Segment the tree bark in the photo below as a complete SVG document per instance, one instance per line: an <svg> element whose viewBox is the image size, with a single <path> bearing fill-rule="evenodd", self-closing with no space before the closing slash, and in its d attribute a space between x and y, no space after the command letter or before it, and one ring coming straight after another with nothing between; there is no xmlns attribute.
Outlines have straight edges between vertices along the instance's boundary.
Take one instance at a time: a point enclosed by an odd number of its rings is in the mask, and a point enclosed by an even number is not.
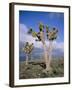
<svg viewBox="0 0 72 90"><path fill-rule="evenodd" d="M41 40L43 45L44 51L44 55L46 66L46 70L49 71L50 69L50 62L49 58L50 58L48 54L46 44L45 43L44 32L40 32Z"/></svg>
<svg viewBox="0 0 72 90"><path fill-rule="evenodd" d="M28 65L28 53L26 56L26 65Z"/></svg>
<svg viewBox="0 0 72 90"><path fill-rule="evenodd" d="M48 54L47 49L45 44L43 44L44 50L44 54L46 66L46 70L49 71L50 67L48 56Z"/></svg>
<svg viewBox="0 0 72 90"><path fill-rule="evenodd" d="M52 57L52 41L49 42L48 53L48 60L49 68L50 68Z"/></svg>

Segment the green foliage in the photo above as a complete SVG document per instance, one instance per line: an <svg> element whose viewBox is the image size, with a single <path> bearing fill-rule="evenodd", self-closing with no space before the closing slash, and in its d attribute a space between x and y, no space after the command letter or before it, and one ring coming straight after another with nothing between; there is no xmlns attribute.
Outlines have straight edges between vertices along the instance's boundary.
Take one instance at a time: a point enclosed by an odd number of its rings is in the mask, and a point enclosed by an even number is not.
<svg viewBox="0 0 72 90"><path fill-rule="evenodd" d="M55 40L57 37L58 30L55 28L53 28L53 30L48 32L48 39L51 40Z"/></svg>
<svg viewBox="0 0 72 90"><path fill-rule="evenodd" d="M42 31L43 31L44 27L44 26L41 22L39 25L39 30Z"/></svg>
<svg viewBox="0 0 72 90"><path fill-rule="evenodd" d="M23 47L23 51L27 54L30 54L32 51L34 47L32 42L32 44L29 44L27 41L26 44L24 48Z"/></svg>
<svg viewBox="0 0 72 90"><path fill-rule="evenodd" d="M37 33L33 31L32 34L33 37L37 37Z"/></svg>
<svg viewBox="0 0 72 90"><path fill-rule="evenodd" d="M32 34L33 37L36 37L37 35L38 34L34 31L33 30L31 27L28 32L28 34Z"/></svg>

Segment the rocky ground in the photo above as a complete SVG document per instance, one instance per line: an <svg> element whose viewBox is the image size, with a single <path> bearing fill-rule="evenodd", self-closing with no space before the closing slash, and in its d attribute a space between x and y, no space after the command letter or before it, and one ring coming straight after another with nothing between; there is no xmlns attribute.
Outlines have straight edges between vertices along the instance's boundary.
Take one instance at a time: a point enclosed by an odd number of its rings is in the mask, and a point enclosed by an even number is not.
<svg viewBox="0 0 72 90"><path fill-rule="evenodd" d="M20 62L19 71L19 78L22 79L36 78L40 78L53 77L63 77L64 75L64 61L62 60L52 60L51 66L51 70L47 72L46 70L45 72L45 69L46 67L44 62L29 62L28 66L25 65L25 61Z"/></svg>

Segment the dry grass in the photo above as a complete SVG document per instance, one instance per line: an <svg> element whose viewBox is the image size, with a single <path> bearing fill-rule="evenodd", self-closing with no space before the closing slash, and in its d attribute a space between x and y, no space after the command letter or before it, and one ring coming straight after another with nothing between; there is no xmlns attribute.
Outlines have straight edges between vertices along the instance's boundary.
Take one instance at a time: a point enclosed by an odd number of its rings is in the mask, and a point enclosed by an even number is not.
<svg viewBox="0 0 72 90"><path fill-rule="evenodd" d="M63 77L64 75L64 60L62 58L59 60L52 60L51 65L52 70L48 72L42 72L45 70L46 66L44 62L42 61L43 62L37 61L30 61L28 66L25 65L25 61L20 62L20 64L19 68L20 66L19 70L20 74L19 72L19 78L22 79L36 78L43 78L50 77L48 78L53 77Z"/></svg>

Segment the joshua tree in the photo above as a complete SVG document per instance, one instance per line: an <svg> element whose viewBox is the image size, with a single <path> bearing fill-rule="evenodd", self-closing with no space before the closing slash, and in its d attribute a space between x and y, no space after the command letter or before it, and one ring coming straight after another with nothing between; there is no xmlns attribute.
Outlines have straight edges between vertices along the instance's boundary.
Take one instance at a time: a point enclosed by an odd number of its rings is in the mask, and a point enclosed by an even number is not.
<svg viewBox="0 0 72 90"><path fill-rule="evenodd" d="M32 44L28 44L30 43L28 42L27 41L23 49L23 50L26 54L26 65L28 65L28 61L29 53L30 55L34 47L32 42Z"/></svg>
<svg viewBox="0 0 72 90"><path fill-rule="evenodd" d="M37 38L36 41L41 41L43 45L44 50L44 54L46 66L46 70L49 71L50 69L51 56L52 46L52 41L56 39L57 38L57 34L58 30L56 28L52 28L52 30L49 30L49 28L47 24L46 27L46 33L44 30L45 27L44 26L41 22L39 25L39 32L38 33L32 30L34 29L30 28L31 29L27 32L30 34L32 34L32 36ZM50 41L48 49L48 53L47 51L47 47L45 42L45 38L46 36L49 41Z"/></svg>
<svg viewBox="0 0 72 90"><path fill-rule="evenodd" d="M50 70L50 66L52 54L52 45L53 41L57 38L57 33L58 31L55 27L51 28L51 32L49 29L48 25L46 25L46 30L47 38L49 41L48 54L48 58L47 71L49 67Z"/></svg>

